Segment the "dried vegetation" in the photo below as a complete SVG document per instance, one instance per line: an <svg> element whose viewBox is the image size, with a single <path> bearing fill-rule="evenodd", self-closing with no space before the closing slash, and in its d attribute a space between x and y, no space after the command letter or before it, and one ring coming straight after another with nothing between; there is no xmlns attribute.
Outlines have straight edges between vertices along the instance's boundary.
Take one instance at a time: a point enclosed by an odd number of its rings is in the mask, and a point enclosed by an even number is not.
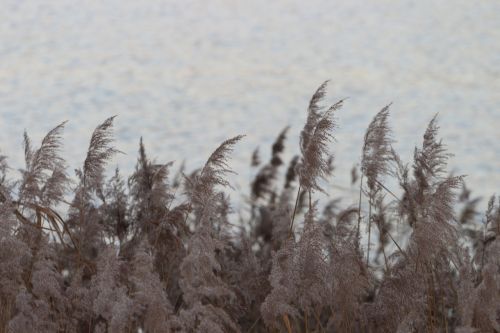
<svg viewBox="0 0 500 333"><path fill-rule="evenodd" d="M92 135L86 157L75 178L68 177L64 160L60 155L64 122L48 132L37 149L24 133L25 165L16 181L7 177L7 157L0 157L0 332L368 332L500 332L500 202L492 196L484 218L476 211L477 202L463 184L464 177L449 175L445 166L450 155L438 136L437 118L431 120L425 132L422 146L415 148L413 163L404 163L392 147L393 139L389 123L389 105L381 110L369 125L364 138L359 169L353 169L353 186L359 186L359 203L342 207L340 197L328 190L333 158L331 144L336 130L335 114L341 109L343 101L324 107L327 81L314 94L307 109L307 121L300 135L300 153L286 165L282 158L289 127L284 129L273 144L269 162L262 164L258 150L251 156L255 177L250 186L250 194L239 208L240 221L235 221L227 192L230 154L242 136L224 141L209 157L205 165L189 175L170 177L172 163L159 164L149 159L142 138L135 173L125 179L118 170L107 180L104 167L118 150L112 146L113 117L100 124ZM389 188L388 183L399 184L399 188Z"/></svg>

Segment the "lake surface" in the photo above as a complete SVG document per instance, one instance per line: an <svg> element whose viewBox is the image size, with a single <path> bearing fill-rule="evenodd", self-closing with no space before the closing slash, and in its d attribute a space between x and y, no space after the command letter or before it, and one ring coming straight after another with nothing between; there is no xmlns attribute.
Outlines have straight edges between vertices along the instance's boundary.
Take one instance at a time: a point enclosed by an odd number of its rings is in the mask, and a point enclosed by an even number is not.
<svg viewBox="0 0 500 333"><path fill-rule="evenodd" d="M362 1L260 1L136 1L126 0L88 1L35 1L1 0L0 23L0 148L15 169L22 167L22 133L26 128L35 142L58 123L69 119L65 132L65 156L71 171L83 161L91 132L95 126L109 116L116 115L116 146L126 154L111 162L129 173L135 165L139 137L143 136L148 150L158 161L187 160L188 168L198 167L221 141L237 134L247 134L235 152L231 165L240 176L235 183L245 187L251 176L248 166L252 150L259 145L263 159L267 159L273 139L286 124L291 126L287 148L287 158L298 152L298 136L305 119L308 100L319 84L330 78L328 102L349 97L337 118L339 126L332 149L335 153L337 170L333 182L342 186L349 184L349 171L359 160L364 131L375 113L393 101L391 119L397 149L405 160L411 161L414 145L419 145L428 121L438 112L443 140L455 156L450 161L450 170L468 175L467 182L476 195L488 196L500 190L500 1L379 1L375 4Z"/></svg>

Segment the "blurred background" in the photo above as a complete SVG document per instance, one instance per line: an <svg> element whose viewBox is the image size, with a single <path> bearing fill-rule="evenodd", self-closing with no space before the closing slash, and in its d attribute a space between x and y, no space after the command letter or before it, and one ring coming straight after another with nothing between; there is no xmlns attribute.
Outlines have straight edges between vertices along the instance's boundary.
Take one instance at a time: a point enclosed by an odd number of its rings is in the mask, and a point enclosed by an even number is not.
<svg viewBox="0 0 500 333"><path fill-rule="evenodd" d="M467 181L474 194L488 197L500 188L500 1L457 1L412 0L371 2L354 0L270 1L201 0L159 1L108 0L104 1L40 1L0 0L0 153L9 156L9 163L14 170L23 166L22 133L26 129L36 144L54 126L67 119L64 153L71 171L83 162L92 130L108 116L116 115L116 147L125 153L112 160L110 171L117 165L127 174L132 171L136 161L139 138L143 136L149 155L161 162L175 160L177 167L185 158L188 170L200 166L221 141L237 134L248 135L237 147L230 166L239 174L236 185L245 188L251 179L250 155L258 145L263 160L267 160L273 140L286 125L291 125L286 150L287 159L298 153L298 136L305 120L308 100L317 87L326 79L330 79L328 102L348 97L344 107L337 115L338 127L334 145L336 171L332 183L349 187L350 169L359 162L364 132L373 116L386 104L393 102L391 116L396 148L404 160L411 161L415 144L419 146L428 121L438 112L442 138L454 156L449 162L453 173L468 174Z"/></svg>

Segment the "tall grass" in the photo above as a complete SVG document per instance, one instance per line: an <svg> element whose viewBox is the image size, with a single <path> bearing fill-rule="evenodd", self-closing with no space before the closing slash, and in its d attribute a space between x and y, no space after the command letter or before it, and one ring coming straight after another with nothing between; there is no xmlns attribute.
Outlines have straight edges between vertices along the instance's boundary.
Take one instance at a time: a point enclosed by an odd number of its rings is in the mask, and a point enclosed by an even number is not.
<svg viewBox="0 0 500 333"><path fill-rule="evenodd" d="M341 112L343 100L329 107L321 105L327 89L327 81L314 93L307 109L307 121L300 134L299 153L286 166L282 158L287 136L294 135L288 127L281 131L273 145L269 162L262 164L258 150L253 153L251 166L258 168L237 220L224 188L231 186L225 177L231 172L229 158L242 136L226 140L209 156L204 166L188 175L181 169L176 177L170 177L172 163L159 164L150 160L141 138L135 172L126 178L117 170L108 180L105 176L105 165L118 150L112 146L114 116L99 124L91 137L86 158L73 179L66 172L65 161L60 155L64 122L50 131L36 149L26 133L24 137L25 166L16 180L7 177L7 158L0 156L0 332L500 332L500 202L493 196L481 223L463 177L448 174L446 166L449 155L439 136L436 116L425 130L421 147L415 148L413 162L405 163L393 149L388 106L375 115L365 134L359 170L353 170L353 182L359 186L359 204L342 207L338 197L330 197L325 205L317 203L328 191L325 185L332 173L333 154L329 144L335 135L335 112ZM399 190L385 185L399 183Z"/></svg>

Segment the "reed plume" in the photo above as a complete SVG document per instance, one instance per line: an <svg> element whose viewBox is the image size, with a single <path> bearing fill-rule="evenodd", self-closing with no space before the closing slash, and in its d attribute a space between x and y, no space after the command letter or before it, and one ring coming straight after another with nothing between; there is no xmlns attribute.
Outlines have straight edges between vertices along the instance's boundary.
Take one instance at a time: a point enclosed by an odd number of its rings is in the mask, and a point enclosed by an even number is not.
<svg viewBox="0 0 500 333"><path fill-rule="evenodd" d="M391 148L393 141L391 137L391 130L388 123L389 111L390 104L380 110L371 122L365 134L362 153L361 170L363 175L367 180L367 185L370 191L373 192L380 186L380 177L387 175L390 171L390 163L392 159Z"/></svg>
<svg viewBox="0 0 500 333"><path fill-rule="evenodd" d="M114 116L107 119L95 129L91 137L85 160L83 165L82 176L82 182L84 187L88 187L96 189L102 184L105 167L106 162L114 155L120 151L111 146L112 142L114 141L113 136L113 121L116 116Z"/></svg>
<svg viewBox="0 0 500 333"><path fill-rule="evenodd" d="M309 194L309 209L312 209L312 192L316 190L321 192L325 192L318 182L326 180L326 178L331 172L331 166L332 156L328 148L328 144L334 139L332 132L335 127L334 112L342 107L343 100L339 101L328 108L325 112L321 113L322 106L319 104L324 98L328 81L325 81L316 91L309 102L307 119L300 136L300 141L301 159L296 168L299 179L299 184L294 211L293 210L290 226L290 233L292 232L295 215L297 210L301 191L302 189Z"/></svg>
<svg viewBox="0 0 500 333"><path fill-rule="evenodd" d="M319 104L323 99L328 81L325 81L318 89L313 96L309 104L307 121L301 133L300 140L300 145L302 156L298 169L300 186L309 192L316 191L325 192L319 184L330 172L330 166L329 159L331 155L328 145L334 138L332 132L335 127L334 112L342 107L343 102L342 100L334 104L324 112L320 114L321 107Z"/></svg>
<svg viewBox="0 0 500 333"><path fill-rule="evenodd" d="M60 153L62 146L61 135L66 123L65 121L48 132L42 140L40 147L35 150L26 131L24 135L25 169L21 171L23 176L19 192L20 201L42 202L48 204L59 201L63 197L67 183L67 176L65 172L65 162Z"/></svg>
<svg viewBox="0 0 500 333"><path fill-rule="evenodd" d="M380 178L390 172L389 163L392 159L392 150L391 146L392 142L391 135L391 131L388 123L389 111L389 105L387 105L374 117L365 134L362 153L361 168L362 175L367 179L369 205L368 224L367 257L367 265L369 263L371 235L372 209L378 194L383 185L380 183ZM359 208L361 209L362 178L360 184L360 197ZM359 224L361 219L361 215L359 212L358 225L357 229L359 234Z"/></svg>
<svg viewBox="0 0 500 333"><path fill-rule="evenodd" d="M193 180L187 180L191 182L191 188L187 193L194 205L203 205L213 194L215 186L227 187L231 187L230 183L225 178L225 174L234 173L228 166L227 161L228 155L234 150L233 146L245 136L239 135L230 139L226 140L212 153L203 167L194 178Z"/></svg>
<svg viewBox="0 0 500 333"><path fill-rule="evenodd" d="M278 168L283 162L280 156L284 149L284 144L289 127L288 126L284 128L276 139L272 146L272 152L270 161L259 170L252 183L252 198L254 201L265 196L273 196L272 182L277 178Z"/></svg>

